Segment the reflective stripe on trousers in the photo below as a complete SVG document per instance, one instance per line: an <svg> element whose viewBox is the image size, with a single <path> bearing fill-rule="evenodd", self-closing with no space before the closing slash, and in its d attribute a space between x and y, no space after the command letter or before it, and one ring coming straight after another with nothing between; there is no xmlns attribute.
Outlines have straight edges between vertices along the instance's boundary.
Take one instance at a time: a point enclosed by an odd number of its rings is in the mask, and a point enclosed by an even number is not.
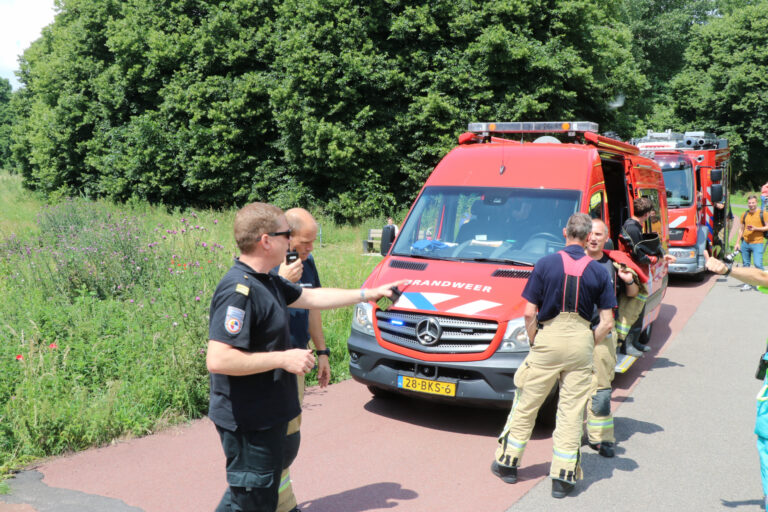
<svg viewBox="0 0 768 512"><path fill-rule="evenodd" d="M546 321L536 336L534 345L515 376L514 381L518 389L506 425L499 438L499 445L496 451L496 459L501 465L512 466L520 465L525 446L530 437L538 410L556 383L560 383L560 390L556 426L553 436L553 456L550 477L571 481L581 478L579 462L584 409L592 388L592 361L594 341L589 322L575 313L560 313L556 318Z"/></svg>

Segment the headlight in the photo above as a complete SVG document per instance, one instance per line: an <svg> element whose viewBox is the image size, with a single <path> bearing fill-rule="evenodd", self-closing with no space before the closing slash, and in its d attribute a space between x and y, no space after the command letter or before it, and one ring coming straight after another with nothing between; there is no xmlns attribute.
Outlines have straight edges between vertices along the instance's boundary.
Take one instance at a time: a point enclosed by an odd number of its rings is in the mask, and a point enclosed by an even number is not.
<svg viewBox="0 0 768 512"><path fill-rule="evenodd" d="M364 303L359 303L355 305L351 327L355 330L374 337L373 322L373 308L370 303L366 302Z"/></svg>
<svg viewBox="0 0 768 512"><path fill-rule="evenodd" d="M506 331L497 352L524 352L530 350L530 345L527 333L525 327L525 321L523 317L509 320Z"/></svg>

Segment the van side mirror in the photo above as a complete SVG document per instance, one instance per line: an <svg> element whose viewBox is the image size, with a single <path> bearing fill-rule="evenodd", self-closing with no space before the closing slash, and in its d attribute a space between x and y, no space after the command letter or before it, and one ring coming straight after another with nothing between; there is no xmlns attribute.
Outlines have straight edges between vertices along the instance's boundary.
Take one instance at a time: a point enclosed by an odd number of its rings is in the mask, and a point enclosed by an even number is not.
<svg viewBox="0 0 768 512"><path fill-rule="evenodd" d="M710 172L710 180L713 182L718 182L722 181L723 176L723 172L722 169L712 169Z"/></svg>
<svg viewBox="0 0 768 512"><path fill-rule="evenodd" d="M714 203L719 203L723 201L723 188L722 184L712 184L710 191L713 204Z"/></svg>

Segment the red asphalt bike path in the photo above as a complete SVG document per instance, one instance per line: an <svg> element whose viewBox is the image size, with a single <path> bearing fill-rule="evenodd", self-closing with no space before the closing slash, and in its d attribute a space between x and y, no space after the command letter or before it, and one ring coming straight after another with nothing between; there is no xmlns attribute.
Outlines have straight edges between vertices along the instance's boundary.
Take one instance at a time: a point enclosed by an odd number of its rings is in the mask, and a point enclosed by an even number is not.
<svg viewBox="0 0 768 512"><path fill-rule="evenodd" d="M503 427L508 412L454 407L412 399L374 399L364 386L349 380L324 389L309 388L305 397L301 449L290 473L302 512L357 512L396 509L403 512L430 510L453 511L479 510L504 511L548 475L551 452L551 430L537 427L527 448L517 485L507 485L489 471L498 434ZM225 488L224 460L216 431L209 420L203 419L161 433L49 460L29 469L43 473L42 485L116 499L146 512L206 512L214 510ZM714 283L714 275L699 283L675 280L668 289L651 337L652 349L626 373L615 377L613 399L614 411L622 404L692 315ZM4 504L0 495L0 512L36 512L30 505Z"/></svg>

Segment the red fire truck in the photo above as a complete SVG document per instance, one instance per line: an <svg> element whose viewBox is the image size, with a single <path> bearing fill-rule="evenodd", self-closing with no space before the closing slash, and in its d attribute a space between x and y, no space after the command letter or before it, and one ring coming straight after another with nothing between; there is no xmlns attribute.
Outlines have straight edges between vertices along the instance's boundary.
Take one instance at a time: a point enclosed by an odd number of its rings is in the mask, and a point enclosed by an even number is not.
<svg viewBox="0 0 768 512"><path fill-rule="evenodd" d="M403 279L410 280L399 299L388 307L368 302L356 304L348 345L351 375L377 395L394 392L472 405L508 407L514 395L513 376L530 349L523 319L525 301L520 295L537 259L564 248L563 228L571 214L582 211L607 222L612 240L618 242L621 225L632 213L634 197L649 196L658 215L645 227L658 233L665 249L668 228L666 198L661 170L655 162L640 155L636 146L599 135L597 124L589 122L501 122L469 124L469 131L459 136L459 145L447 154L428 177L390 250L366 280L365 287ZM643 321L645 329L657 317L667 284L666 262L661 259L645 267L649 291ZM635 359L622 355L616 369L624 372Z"/></svg>
<svg viewBox="0 0 768 512"><path fill-rule="evenodd" d="M726 139L718 138L713 134L700 131L677 133L671 131L655 132L649 130L646 136L633 141L644 155L656 161L663 170L669 211L669 227L670 253L678 260L669 266L669 273L691 275L701 277L705 275L705 251L718 246L723 247L729 236L727 219L730 208L728 193L730 152Z"/></svg>

